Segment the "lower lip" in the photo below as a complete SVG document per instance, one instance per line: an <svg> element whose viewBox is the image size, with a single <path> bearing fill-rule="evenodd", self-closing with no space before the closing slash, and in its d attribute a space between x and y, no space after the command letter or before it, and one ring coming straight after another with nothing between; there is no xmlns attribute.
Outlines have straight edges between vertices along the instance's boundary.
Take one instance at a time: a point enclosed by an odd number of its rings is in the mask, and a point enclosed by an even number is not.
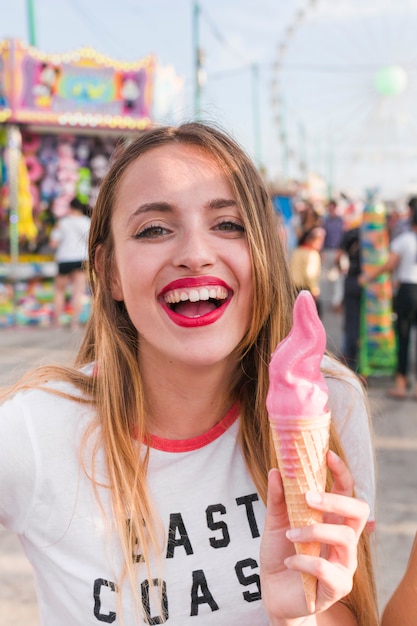
<svg viewBox="0 0 417 626"><path fill-rule="evenodd" d="M162 303L163 308L172 322L179 326L187 328L194 328L209 325L214 323L220 319L226 310L231 300L229 298L224 304L210 312L202 316L192 318L177 314L176 312L172 310L164 303Z"/></svg>

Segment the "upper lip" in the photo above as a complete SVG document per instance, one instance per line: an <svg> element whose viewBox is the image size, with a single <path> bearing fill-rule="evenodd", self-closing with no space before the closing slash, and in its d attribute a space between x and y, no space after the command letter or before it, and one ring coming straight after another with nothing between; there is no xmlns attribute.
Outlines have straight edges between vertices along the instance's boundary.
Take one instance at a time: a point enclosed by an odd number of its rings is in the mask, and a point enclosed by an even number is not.
<svg viewBox="0 0 417 626"><path fill-rule="evenodd" d="M211 276L199 276L197 277L189 277L177 279L171 282L164 287L159 294L158 298L162 298L167 303L171 304L182 301L188 300L192 301L207 300L210 298L224 300L228 298L233 292L229 285L219 278Z"/></svg>

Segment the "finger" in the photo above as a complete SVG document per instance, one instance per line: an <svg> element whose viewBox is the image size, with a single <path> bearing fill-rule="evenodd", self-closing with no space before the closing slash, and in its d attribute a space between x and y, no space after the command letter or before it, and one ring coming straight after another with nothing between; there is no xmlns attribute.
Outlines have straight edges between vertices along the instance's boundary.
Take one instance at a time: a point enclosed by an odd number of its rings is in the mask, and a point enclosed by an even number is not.
<svg viewBox="0 0 417 626"><path fill-rule="evenodd" d="M318 591L316 605L316 610L322 610L345 596L351 592L353 584L353 571L319 557L315 557L307 555L298 554L287 557L284 562L288 569L302 573L310 574L318 579Z"/></svg>
<svg viewBox="0 0 417 626"><path fill-rule="evenodd" d="M333 478L333 482L331 490L332 493L337 493L340 495L353 496L354 492L354 484L352 476L346 465L339 456L332 451L329 451L327 455L327 464L332 473ZM324 518L327 522L335 524L338 523L343 524L345 520L341 517L333 514L325 514Z"/></svg>
<svg viewBox="0 0 417 626"><path fill-rule="evenodd" d="M285 533L290 527L280 472L276 468L269 471L268 479L267 502L265 524L262 538L260 555L261 561L261 573L264 578L272 574L276 574L280 572L286 571L283 561L286 557L294 552L294 545L287 538Z"/></svg>
<svg viewBox="0 0 417 626"><path fill-rule="evenodd" d="M320 510L327 514L331 514L339 516L343 518L345 524L351 527L355 532L358 539L363 530L369 517L370 511L369 505L363 500L334 493L322 493L309 491L306 495L306 499L309 506L314 509Z"/></svg>
<svg viewBox="0 0 417 626"><path fill-rule="evenodd" d="M355 531L351 527L344 525L318 524L292 529L286 532L287 538L291 541L299 544L317 542L328 547L331 546L333 549L328 551L328 558L326 550L326 557L330 562L337 563L355 572L357 565L357 539ZM302 554L303 550L301 547L300 551ZM323 558L323 551L321 555Z"/></svg>
<svg viewBox="0 0 417 626"><path fill-rule="evenodd" d="M289 527L289 520L285 500L281 476L279 470L275 468L270 470L268 477L267 504L267 510L265 524L265 531L273 531Z"/></svg>
<svg viewBox="0 0 417 626"><path fill-rule="evenodd" d="M352 496L354 492L354 483L352 475L346 465L338 455L332 451L330 449L327 454L327 464L332 473L334 482L331 489L332 493L338 493L339 495Z"/></svg>

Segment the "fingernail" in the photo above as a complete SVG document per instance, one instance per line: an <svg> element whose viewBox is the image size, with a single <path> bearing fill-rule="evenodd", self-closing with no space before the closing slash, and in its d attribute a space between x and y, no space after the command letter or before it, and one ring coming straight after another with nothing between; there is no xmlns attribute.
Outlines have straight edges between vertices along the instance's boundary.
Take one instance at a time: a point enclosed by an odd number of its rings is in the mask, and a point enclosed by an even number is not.
<svg viewBox="0 0 417 626"><path fill-rule="evenodd" d="M298 528L294 528L287 531L286 532L287 539L294 540L300 537L301 533L301 530Z"/></svg>
<svg viewBox="0 0 417 626"><path fill-rule="evenodd" d="M312 505L314 505L322 503L322 496L319 492L308 491L306 494L306 498L308 503Z"/></svg>
<svg viewBox="0 0 417 626"><path fill-rule="evenodd" d="M329 449L328 454L334 459L340 460L340 458L334 451L330 450Z"/></svg>

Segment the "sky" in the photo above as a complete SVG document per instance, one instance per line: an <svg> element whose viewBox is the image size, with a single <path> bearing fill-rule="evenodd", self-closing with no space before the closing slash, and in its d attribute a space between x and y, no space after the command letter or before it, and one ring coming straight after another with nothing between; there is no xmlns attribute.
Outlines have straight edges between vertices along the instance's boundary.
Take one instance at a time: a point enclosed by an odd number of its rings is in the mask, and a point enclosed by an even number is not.
<svg viewBox="0 0 417 626"><path fill-rule="evenodd" d="M199 1L200 13L197 30L193 21L193 0L33 0L35 19L36 47L47 53L67 52L83 46L89 46L115 59L133 61L154 53L159 65L173 65L177 73L184 78L184 105L178 115L183 119L192 118L194 111L195 59L195 36L196 32L205 57L205 71L207 78L201 94L201 118L215 120L235 135L254 158L267 159L267 140L272 123L269 102L269 84L272 74L272 59L283 28L300 3L296 0L209 0ZM27 42L29 38L27 0L0 0L1 15L0 26L0 38L15 37ZM259 85L257 89L252 63L259 63ZM261 132L265 140L259 140Z"/></svg>
<svg viewBox="0 0 417 626"><path fill-rule="evenodd" d="M201 119L218 122L238 140L272 181L304 177L315 172L326 179L330 187L352 195L364 193L365 187L379 187L387 197L400 197L417 187L417 124L413 121L417 106L417 77L412 65L417 59L417 0L199 0L199 19L193 20L195 2L190 0L33 0L36 47L47 53L61 53L88 46L114 59L133 61L154 53L158 66L172 65L184 81L183 100L176 110L176 121L192 119L195 109L195 38L203 52L205 80L201 90ZM8 37L29 41L28 0L0 0L0 39ZM387 95L378 92L375 81L378 70L395 65L398 73L390 80L405 81L401 93Z"/></svg>

